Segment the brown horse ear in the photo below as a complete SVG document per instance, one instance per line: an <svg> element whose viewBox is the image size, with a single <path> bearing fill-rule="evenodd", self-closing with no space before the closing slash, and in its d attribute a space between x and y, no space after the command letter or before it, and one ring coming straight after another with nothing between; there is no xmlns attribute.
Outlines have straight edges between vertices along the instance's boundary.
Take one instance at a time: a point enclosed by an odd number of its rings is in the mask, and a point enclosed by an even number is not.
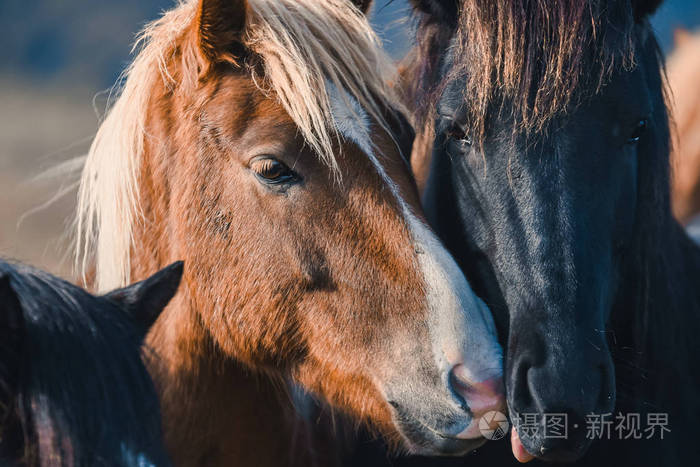
<svg viewBox="0 0 700 467"><path fill-rule="evenodd" d="M227 62L238 64L243 55L244 49L242 42L242 38L245 29L248 4L247 0L199 0L197 22L199 47L204 56L211 62Z"/></svg>
<svg viewBox="0 0 700 467"><path fill-rule="evenodd" d="M133 320L142 330L144 336L177 292L183 273L184 263L180 261L172 264L144 280L121 289L109 293L103 297L118 304L130 315Z"/></svg>
<svg viewBox="0 0 700 467"><path fill-rule="evenodd" d="M362 13L366 15L369 11L370 10L373 3L373 0L351 0L352 2Z"/></svg>
<svg viewBox="0 0 700 467"><path fill-rule="evenodd" d="M653 14L659 7L664 0L633 0L632 4L634 12L635 20L640 21Z"/></svg>

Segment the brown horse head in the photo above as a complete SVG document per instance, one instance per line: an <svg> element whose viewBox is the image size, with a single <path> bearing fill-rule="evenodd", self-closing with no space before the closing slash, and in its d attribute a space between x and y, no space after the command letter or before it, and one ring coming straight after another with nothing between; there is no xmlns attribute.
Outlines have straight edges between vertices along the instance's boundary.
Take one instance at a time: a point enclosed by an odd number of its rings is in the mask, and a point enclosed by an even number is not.
<svg viewBox="0 0 700 467"><path fill-rule="evenodd" d="M183 320L190 318L189 333L200 327L222 355L268 374L285 375L358 419L368 421L411 451L432 454L462 453L483 441L476 426L482 413L502 407L502 357L489 311L473 293L456 264L425 222L407 160L413 135L388 84L390 60L384 56L364 15L345 0L206 0L183 3L146 30L143 48L130 70L123 91L100 130L85 166L81 190L83 238L96 240L97 282L101 289L117 286L175 258L186 260L185 291L161 319L164 336ZM150 340L157 350L162 335Z"/></svg>

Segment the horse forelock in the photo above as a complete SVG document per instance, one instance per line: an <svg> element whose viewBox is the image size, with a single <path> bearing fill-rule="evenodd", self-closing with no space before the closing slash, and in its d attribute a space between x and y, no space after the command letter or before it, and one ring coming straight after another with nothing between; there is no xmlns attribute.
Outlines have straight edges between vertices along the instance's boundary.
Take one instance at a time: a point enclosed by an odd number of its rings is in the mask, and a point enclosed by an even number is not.
<svg viewBox="0 0 700 467"><path fill-rule="evenodd" d="M506 109L515 122L515 129L526 133L543 131L555 117L564 113L581 97L598 91L613 71L634 66L635 40L635 18L631 2L627 0L604 1L600 0L570 0L544 5L536 0L471 0L462 2L458 24L448 43L443 37L439 53L450 53L449 70L444 70L441 84L423 85L418 88L431 93L429 97L434 102L440 89L452 80L465 80L463 89L466 105L467 122L476 140L483 138L490 109L495 99L506 104L499 111ZM418 59L422 63L437 63L435 47L426 48ZM429 18L419 18L426 39L435 38L434 27ZM419 28L419 45L423 39Z"/></svg>
<svg viewBox="0 0 700 467"><path fill-rule="evenodd" d="M339 178L333 143L338 138L326 82L346 90L379 126L387 130L384 108L402 109L391 84L395 71L391 61L384 53L368 21L349 1L335 0L320 2L313 0L249 0L247 24L242 43L251 53L250 63L242 64L260 90L280 103L292 119L307 143ZM166 87L194 101L203 69L195 50L196 43L191 32L196 23L197 1L191 0L181 3L143 31L134 49L141 50L124 74L124 85L97 133L83 170L79 192L76 245L77 267L84 273L95 262L95 287L101 292L126 285L130 280L131 270L130 257L134 224L140 221L138 176L147 135L148 108L154 86L164 83Z"/></svg>

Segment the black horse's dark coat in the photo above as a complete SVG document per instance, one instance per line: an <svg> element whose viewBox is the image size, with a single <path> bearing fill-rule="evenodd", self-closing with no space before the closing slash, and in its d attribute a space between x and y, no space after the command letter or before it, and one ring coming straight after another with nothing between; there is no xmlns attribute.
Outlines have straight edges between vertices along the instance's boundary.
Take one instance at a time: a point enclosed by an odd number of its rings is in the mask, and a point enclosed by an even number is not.
<svg viewBox="0 0 700 467"><path fill-rule="evenodd" d="M664 466L695 465L700 454L700 338L700 250L671 216L669 204L669 123L665 103L662 59L647 17L660 5L660 0L540 2L527 0L463 0L460 8L471 8L469 20L484 20L483 30L494 32L478 44L459 42L459 34L473 38L467 28L479 26L460 18L461 26L441 13L456 1L413 2L419 15L418 44L428 44L416 58L417 82L411 83L411 99L422 104L417 117L435 119L436 134L431 169L423 198L428 218L460 264L475 290L493 310L506 352L506 384L511 418L530 413L568 413L568 439L555 440L534 436L524 446L550 462L579 459L575 465L608 466ZM649 414L667 414L669 432L646 439L610 440L588 440L586 415L607 413L640 414L643 424ZM507 441L491 442L465 460L402 460L396 464L497 466L514 464ZM493 52L493 83L469 82L470 53ZM482 95L484 106L475 105L469 88ZM569 37L565 29L576 27L583 33ZM520 18L519 24L499 24L507 18ZM511 44L516 44L513 57L506 57ZM424 111L427 101L435 114ZM514 72L503 68L523 65Z"/></svg>
<svg viewBox="0 0 700 467"><path fill-rule="evenodd" d="M27 266L0 261L0 465L138 466L169 465L161 440L160 413L155 389L141 358L141 345L146 332L175 293L182 273L182 263L177 263L147 280L103 297L96 297L69 283Z"/></svg>

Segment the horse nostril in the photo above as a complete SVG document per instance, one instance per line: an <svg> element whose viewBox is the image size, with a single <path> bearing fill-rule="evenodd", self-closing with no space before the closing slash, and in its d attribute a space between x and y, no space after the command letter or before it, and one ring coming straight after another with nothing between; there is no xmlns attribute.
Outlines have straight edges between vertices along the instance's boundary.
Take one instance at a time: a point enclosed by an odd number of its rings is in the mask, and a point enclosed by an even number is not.
<svg viewBox="0 0 700 467"><path fill-rule="evenodd" d="M546 414L551 413L566 413L571 417L582 418L591 413L606 413L613 410L615 399L614 374L606 364L591 364L587 362L572 362L572 358L568 360L549 358L550 364L536 367L530 366L529 362L523 359L513 368L512 385L509 396L512 409L517 412Z"/></svg>
<svg viewBox="0 0 700 467"><path fill-rule="evenodd" d="M491 378L481 381L476 381L464 365L458 364L450 372L449 382L452 390L466 405L465 409L469 410L475 418L479 418L484 414L490 411L498 411L503 410L505 403L503 380L501 376Z"/></svg>

